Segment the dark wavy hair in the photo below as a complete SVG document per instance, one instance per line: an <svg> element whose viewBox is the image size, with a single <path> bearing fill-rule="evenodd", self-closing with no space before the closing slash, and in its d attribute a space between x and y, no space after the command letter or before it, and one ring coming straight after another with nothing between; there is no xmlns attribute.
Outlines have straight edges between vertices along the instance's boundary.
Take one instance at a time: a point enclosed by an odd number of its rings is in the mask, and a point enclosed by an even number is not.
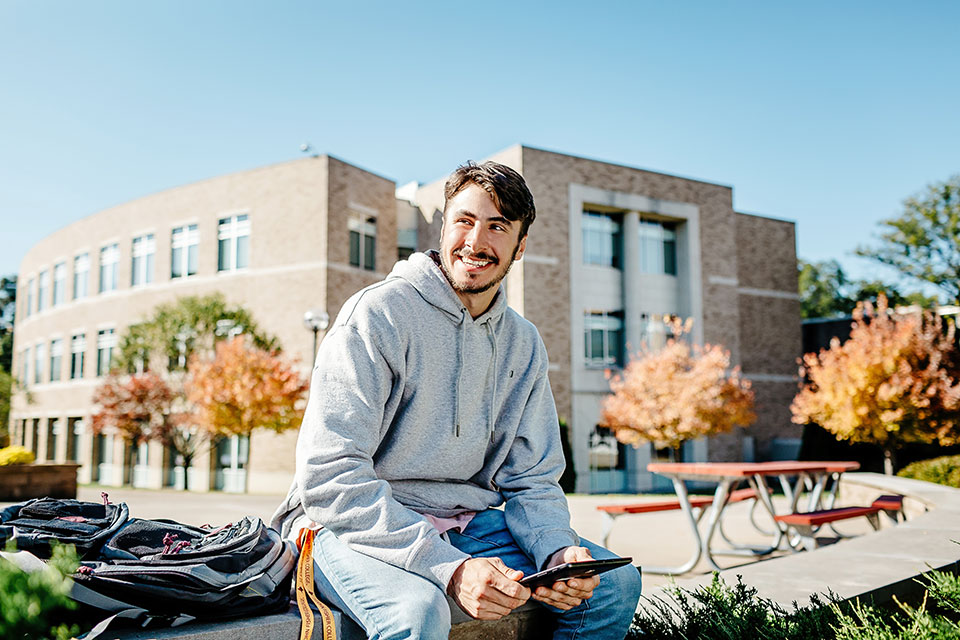
<svg viewBox="0 0 960 640"><path fill-rule="evenodd" d="M447 180L444 187L445 203L470 184L474 184L485 190L490 196L497 210L509 221L521 221L520 238L526 236L529 227L536 217L534 200L522 176L511 168L505 165L490 161L479 164L469 161L456 169ZM444 215L446 215L446 204L444 205Z"/></svg>

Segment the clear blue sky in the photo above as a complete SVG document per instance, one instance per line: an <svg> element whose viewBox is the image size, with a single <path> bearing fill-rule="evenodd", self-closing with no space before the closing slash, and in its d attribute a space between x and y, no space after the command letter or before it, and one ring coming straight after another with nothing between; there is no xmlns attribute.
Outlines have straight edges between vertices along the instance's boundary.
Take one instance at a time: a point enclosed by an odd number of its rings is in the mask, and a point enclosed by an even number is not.
<svg viewBox="0 0 960 640"><path fill-rule="evenodd" d="M357 2L71 1L0 0L0 274L15 273L28 247L71 221L120 203L189 182L299 157L301 142L402 182L436 180L462 161L520 143L734 186L736 209L796 221L799 255L809 260L838 259L856 275L868 275L870 267L849 254L874 236L878 220L898 214L903 198L960 171L960 2L503 2L445 3Z"/></svg>

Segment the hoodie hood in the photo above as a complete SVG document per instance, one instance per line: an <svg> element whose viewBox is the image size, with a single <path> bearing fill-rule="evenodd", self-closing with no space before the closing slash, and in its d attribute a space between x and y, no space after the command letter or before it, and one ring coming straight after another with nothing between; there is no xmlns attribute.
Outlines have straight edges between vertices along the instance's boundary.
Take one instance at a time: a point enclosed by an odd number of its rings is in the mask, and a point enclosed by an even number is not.
<svg viewBox="0 0 960 640"><path fill-rule="evenodd" d="M507 310L506 297L502 287L498 285L498 291L489 309L479 316L473 319L445 276L440 265L440 257L437 251L431 250L425 253L414 253L407 259L396 263L387 279L400 278L411 284L425 301L444 312L460 323L464 320L464 314L474 322L479 325L492 321L497 322Z"/></svg>

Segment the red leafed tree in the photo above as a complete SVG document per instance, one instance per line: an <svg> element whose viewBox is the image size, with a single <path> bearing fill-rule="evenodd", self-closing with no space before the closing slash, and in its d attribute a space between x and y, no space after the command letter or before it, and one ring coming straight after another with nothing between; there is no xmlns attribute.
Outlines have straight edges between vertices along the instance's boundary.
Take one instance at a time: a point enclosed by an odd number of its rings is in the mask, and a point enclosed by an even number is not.
<svg viewBox="0 0 960 640"><path fill-rule="evenodd" d="M94 392L93 399L99 410L92 415L92 430L98 434L108 429L112 428L126 440L134 444L160 438L169 425L175 395L164 380L154 373L147 372L128 376L119 376L111 373Z"/></svg>
<svg viewBox="0 0 960 640"><path fill-rule="evenodd" d="M877 444L883 449L886 473L893 473L895 451L898 445L910 442L953 444L960 442L960 383L957 378L958 358L952 323L945 332L941 318L930 313L902 315L890 314L886 298L881 295L875 308L869 303L858 303L850 336L843 344L835 338L828 349L804 355L801 373L808 381L792 403L793 422L800 424L817 423L839 439Z"/></svg>
<svg viewBox="0 0 960 640"><path fill-rule="evenodd" d="M110 374L94 392L93 400L99 409L93 414L91 429L98 434L112 429L130 444L126 467L132 469L134 446L152 440L167 442L182 420L182 415L174 409L176 395L165 381L155 373L146 372L128 376Z"/></svg>
<svg viewBox="0 0 960 640"><path fill-rule="evenodd" d="M602 425L614 430L619 441L635 445L644 441L651 442L658 448L679 449L684 441L729 431L735 426L749 426L756 418L753 409L754 397L749 380L742 378L738 367L730 368L729 352L716 345L692 345L682 337L693 326L690 320L683 324L676 320L669 324L673 335L662 348L656 350L645 344L619 375L613 376L610 383L612 393L603 402Z"/></svg>
<svg viewBox="0 0 960 640"><path fill-rule="evenodd" d="M195 408L194 419L199 426L215 436L248 435L256 428L263 428L278 432L299 427L302 419L308 383L293 366L276 353L249 345L242 335L217 344L215 356L211 359L193 358L189 366L188 398Z"/></svg>

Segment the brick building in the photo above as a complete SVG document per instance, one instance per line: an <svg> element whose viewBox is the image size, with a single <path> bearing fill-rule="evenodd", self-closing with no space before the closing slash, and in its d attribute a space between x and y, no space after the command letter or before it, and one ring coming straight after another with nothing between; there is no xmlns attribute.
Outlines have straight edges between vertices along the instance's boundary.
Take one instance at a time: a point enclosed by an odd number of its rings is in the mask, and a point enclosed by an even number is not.
<svg viewBox="0 0 960 640"><path fill-rule="evenodd" d="M231 303L243 305L307 369L312 357L312 334L303 327L304 311L324 309L333 317L352 292L385 276L398 258L438 244L443 181L397 188L392 181L326 155L224 176L172 189L94 214L45 238L28 252L20 268L13 372L28 384L14 395L11 413L12 442L32 448L41 460L73 460L81 462L80 481L155 487L182 485L184 472L156 442L139 448L133 468L124 468L124 442L108 435L93 436L88 428L92 394L125 327L146 317L155 305L182 296L221 291ZM505 279L509 304L539 327L551 359L551 380L560 415L569 423L579 491L642 490L656 486L643 467L656 451L618 447L596 426L601 398L608 389L603 370L624 363L630 345L654 339L663 314L695 317L695 340L726 345L757 391L759 422L749 430L694 443L684 452L687 459L722 460L771 456L777 440L799 436L787 409L796 389L795 360L800 353L800 322L793 223L733 211L732 188L515 145L491 158L517 168L527 179L539 209L525 255ZM192 489L284 491L289 483L296 434L254 433L249 440L234 437L199 455L190 471Z"/></svg>

